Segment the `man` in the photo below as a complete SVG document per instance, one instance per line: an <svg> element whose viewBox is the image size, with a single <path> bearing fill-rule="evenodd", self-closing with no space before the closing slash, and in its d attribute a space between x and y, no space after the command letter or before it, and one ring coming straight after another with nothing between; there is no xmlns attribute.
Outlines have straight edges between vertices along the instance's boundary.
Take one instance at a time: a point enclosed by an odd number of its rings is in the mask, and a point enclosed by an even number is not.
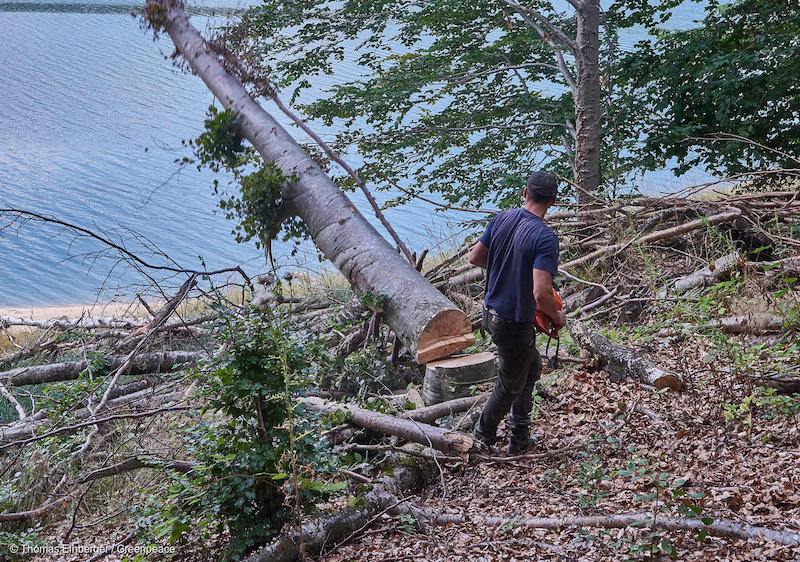
<svg viewBox="0 0 800 562"><path fill-rule="evenodd" d="M533 172L523 192L524 202L521 208L503 211L494 216L480 240L472 250L469 257L470 264L488 269L483 322L498 350L499 374L492 393L475 428L475 436L490 448L497 440L496 431L501 418L509 413L507 424L510 430L509 455L523 454L532 444L529 429L533 388L541 373L541 358L535 346L534 315L537 306L550 318L553 325L560 330L566 323L564 312L557 310L552 288L552 276L557 275L559 246L555 233L544 223L543 218L549 207L555 203L557 184L555 175L544 172Z"/></svg>

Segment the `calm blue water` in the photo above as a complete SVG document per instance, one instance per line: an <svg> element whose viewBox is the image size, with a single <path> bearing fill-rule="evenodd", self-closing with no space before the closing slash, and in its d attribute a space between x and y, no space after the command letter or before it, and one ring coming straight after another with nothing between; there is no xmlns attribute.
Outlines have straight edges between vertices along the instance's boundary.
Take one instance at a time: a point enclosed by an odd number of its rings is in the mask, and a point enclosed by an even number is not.
<svg viewBox="0 0 800 562"><path fill-rule="evenodd" d="M190 167L179 170L174 160L189 155L180 142L201 132L204 115L213 98L198 78L179 71L163 58L173 50L167 37L155 43L130 15L129 3L71 2L0 2L0 207L19 208L49 215L101 233L155 263L171 263L153 249L158 248L183 267L201 268L200 255L209 270L243 263L249 272L263 271L263 253L251 244L237 244L230 234L232 224L216 211L217 200L210 191L212 175ZM79 238L62 228L31 222L21 223L0 233L0 306L84 303L100 297L104 301L117 295L130 296L147 281L144 275L120 263L95 241ZM462 219L464 215L434 213L429 205L417 201L386 215L415 250L430 246L430 240L444 240L458 229L447 222ZM209 19L207 14L241 7L235 0L212 0L193 4L194 22L201 29L225 19ZM317 270L322 267L307 245L296 258L289 255L290 246L278 245L276 251L284 264L302 263ZM353 194L354 201L368 218L373 215L361 197ZM344 68L337 81L356 76L357 68ZM682 183L666 174L650 181ZM334 131L319 129L325 137ZM322 91L329 83L315 85Z"/></svg>

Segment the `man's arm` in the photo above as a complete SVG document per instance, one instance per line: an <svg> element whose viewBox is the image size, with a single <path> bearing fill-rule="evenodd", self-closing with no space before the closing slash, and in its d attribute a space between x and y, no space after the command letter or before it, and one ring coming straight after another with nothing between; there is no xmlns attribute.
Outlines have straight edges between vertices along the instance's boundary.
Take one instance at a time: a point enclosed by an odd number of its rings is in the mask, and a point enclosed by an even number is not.
<svg viewBox="0 0 800 562"><path fill-rule="evenodd" d="M547 271L539 269L533 269L533 292L537 308L542 310L551 320L556 328L560 329L566 325L566 317L563 311L557 309L552 284L552 275Z"/></svg>
<svg viewBox="0 0 800 562"><path fill-rule="evenodd" d="M487 265L488 253L489 250L487 246L480 241L472 248L472 249L469 255L469 260L470 264L486 269Z"/></svg>

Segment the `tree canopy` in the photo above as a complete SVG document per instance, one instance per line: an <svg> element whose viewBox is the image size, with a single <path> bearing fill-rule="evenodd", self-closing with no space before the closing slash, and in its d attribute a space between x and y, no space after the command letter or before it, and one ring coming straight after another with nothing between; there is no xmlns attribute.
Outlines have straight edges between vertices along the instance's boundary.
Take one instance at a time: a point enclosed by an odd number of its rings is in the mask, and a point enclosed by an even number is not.
<svg viewBox="0 0 800 562"><path fill-rule="evenodd" d="M344 2L313 2L308 0L290 3L270 1L248 13L239 24L228 29L219 41L279 87L292 87L294 97L322 74L334 74L342 60L358 63L365 72L360 78L333 86L329 96L303 108L309 116L340 128L337 145L340 150L354 149L368 164L359 173L388 188L385 178L409 182L411 189L439 192L446 201L467 206L489 202L504 206L518 202L519 187L532 169L543 167L572 176L576 143L576 82L580 82L580 52L576 40L580 2L571 2L558 10L547 0L519 5L511 1L436 0L423 4L398 0L363 0ZM620 149L631 137L620 128L619 109L627 105L609 101L620 92L613 87L613 73L618 60L617 30L639 24L654 26L675 1L661 3L657 9L644 2L619 0L605 10L600 31L599 69L594 77L603 89L604 166L606 176L631 167L630 153Z"/></svg>
<svg viewBox="0 0 800 562"><path fill-rule="evenodd" d="M663 33L653 40L644 42L624 61L624 74L633 96L647 111L640 112L645 118L641 123L644 140L638 151L644 165L650 168L662 167L669 159L676 159L679 173L693 166L702 166L717 174L736 174L778 166L798 167L786 154L797 156L800 139L798 124L800 109L800 8L797 3L777 3L744 0L724 5L710 1L703 24L691 30Z"/></svg>

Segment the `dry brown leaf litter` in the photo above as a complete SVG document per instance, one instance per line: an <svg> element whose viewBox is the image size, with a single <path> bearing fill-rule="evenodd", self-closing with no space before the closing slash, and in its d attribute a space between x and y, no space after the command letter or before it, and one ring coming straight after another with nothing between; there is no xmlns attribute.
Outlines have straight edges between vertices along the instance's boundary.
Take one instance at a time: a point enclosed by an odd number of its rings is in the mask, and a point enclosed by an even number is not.
<svg viewBox="0 0 800 562"><path fill-rule="evenodd" d="M681 343L679 353L650 354L653 360L688 375L689 387L684 393L658 394L631 381L611 384L603 371L564 370L551 391L553 399L541 403L532 431L540 435L542 450L554 450L594 436L594 449L581 449L544 460L523 459L507 463L472 463L467 466L444 466L446 503L438 480L409 500L423 508L478 517L560 517L640 511L666 506L668 514L679 515L679 506L694 502L702 508L699 517L721 517L800 533L800 438L798 413L776 413L770 420L763 416L769 412L756 410L749 425L739 418L726 422L724 403L736 404L755 390L752 381L727 365L704 362L714 344L697 336ZM567 529L560 532L519 527L464 524L435 528L431 535L404 532L398 519L384 515L375 521L371 531L321 558L328 562L351 560L572 560L669 559L664 553L632 550L632 543L642 546L667 540L680 560L788 560L800 558L800 550L769 542L736 540L708 536L701 542L695 533L659 531L655 539L649 538L650 530ZM668 490L661 492L659 501L643 501L636 496L653 492L652 479L665 472L671 485L686 480L680 489L689 494L705 494L701 500L683 496L669 500ZM637 480L611 471L625 468L631 459L647 459L647 477ZM609 477L597 480L595 487L585 484L587 470L580 465L593 459ZM594 489L599 493L593 506L580 501ZM620 441L608 444L606 437Z"/></svg>

